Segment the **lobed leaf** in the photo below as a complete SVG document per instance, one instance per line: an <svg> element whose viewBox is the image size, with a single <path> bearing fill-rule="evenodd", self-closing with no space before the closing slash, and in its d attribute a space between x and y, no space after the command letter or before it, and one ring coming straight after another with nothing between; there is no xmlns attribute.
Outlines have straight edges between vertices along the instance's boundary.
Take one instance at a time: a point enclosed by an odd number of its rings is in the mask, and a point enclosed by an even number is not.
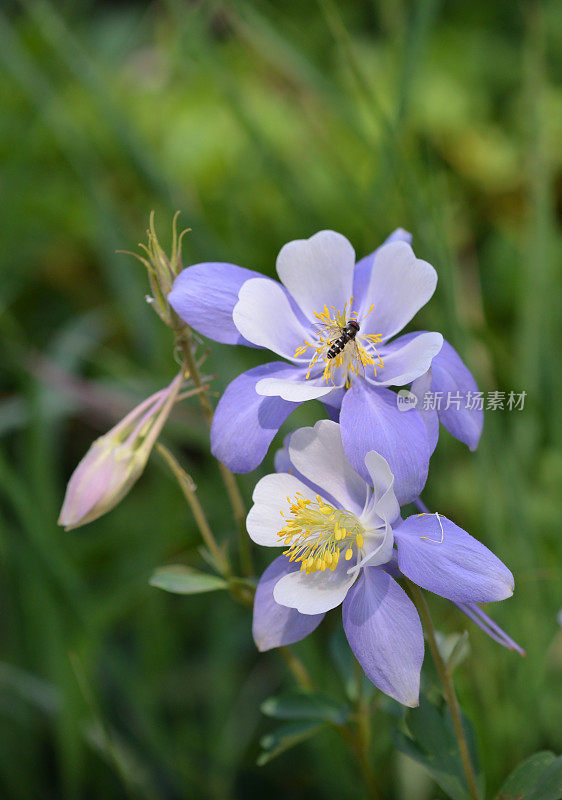
<svg viewBox="0 0 562 800"><path fill-rule="evenodd" d="M295 690L281 695L269 697L262 703L261 710L265 715L279 719L320 721L340 725L345 722L349 714L348 706L337 703L322 694Z"/></svg>
<svg viewBox="0 0 562 800"><path fill-rule="evenodd" d="M303 720L290 723L280 726L274 731L266 735L262 738L260 743L263 749L257 760L258 766L263 766L273 759L287 750L304 741L310 738L325 727L325 723L308 720Z"/></svg>
<svg viewBox="0 0 562 800"><path fill-rule="evenodd" d="M562 757L557 757L549 751L541 751L534 754L517 766L508 777L497 795L495 800L560 800L562 796Z"/></svg>
<svg viewBox="0 0 562 800"><path fill-rule="evenodd" d="M219 590L227 588L227 583L220 577L199 571L187 566L179 564L175 564L156 568L149 581L150 585L172 593L189 595Z"/></svg>

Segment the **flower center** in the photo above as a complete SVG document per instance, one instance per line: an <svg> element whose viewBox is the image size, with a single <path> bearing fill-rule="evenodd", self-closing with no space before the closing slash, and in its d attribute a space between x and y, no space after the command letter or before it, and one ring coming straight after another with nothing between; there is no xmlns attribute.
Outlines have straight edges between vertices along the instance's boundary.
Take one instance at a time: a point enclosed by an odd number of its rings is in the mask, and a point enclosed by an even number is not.
<svg viewBox="0 0 562 800"><path fill-rule="evenodd" d="M326 304L322 312L315 312L317 332L316 340L311 342L307 341L295 351L294 357L297 358L310 349L312 353L305 379L310 379L311 372L317 361L324 361L322 379L327 383L335 383L334 373L338 370L342 370L345 376L345 387L349 388L351 374L359 375L360 370L364 371L367 366L372 366L376 377L377 369L384 366L382 358L374 346L382 341L382 334L360 334L360 323L373 311L373 305L360 321L356 320L356 312L351 312L354 297L350 297L348 313L346 301L342 312L337 311L333 305L329 309ZM351 321L358 332L352 337L346 334L346 328ZM339 344L334 355L334 345L337 340Z"/></svg>
<svg viewBox="0 0 562 800"><path fill-rule="evenodd" d="M286 516L281 510L281 515L285 518L286 524L277 534L287 547L283 554L291 561L300 562L300 569L308 574L318 571L334 570L339 562L340 553L344 551L344 558L349 561L353 557L354 546L358 552L363 547L365 530L355 515L350 512L338 509L327 503L318 494L314 501L303 497L301 493L297 493L294 499L287 498L290 505L290 515Z"/></svg>

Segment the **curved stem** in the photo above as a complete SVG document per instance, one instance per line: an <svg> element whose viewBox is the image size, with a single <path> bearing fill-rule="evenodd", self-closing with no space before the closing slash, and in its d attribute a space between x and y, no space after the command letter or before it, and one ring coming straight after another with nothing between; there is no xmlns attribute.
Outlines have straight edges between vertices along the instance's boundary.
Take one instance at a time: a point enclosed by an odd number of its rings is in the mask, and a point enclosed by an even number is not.
<svg viewBox="0 0 562 800"><path fill-rule="evenodd" d="M195 491L195 486L191 478L183 469L175 457L167 447L157 441L155 448L163 459L175 477L186 500L191 510L202 537L209 551L213 557L222 574L227 578L231 576L231 569L227 558L218 545L214 537L203 508L200 503Z"/></svg>
<svg viewBox="0 0 562 800"><path fill-rule="evenodd" d="M378 791L376 785L374 773L371 763L370 756L371 734L371 726L369 702L364 696L362 691L360 691L357 710L357 754L361 769L364 783L367 791L367 795L374 800L378 797ZM363 683L362 674L361 681Z"/></svg>
<svg viewBox="0 0 562 800"><path fill-rule="evenodd" d="M368 752L364 747L360 739L359 731L354 730L348 725L343 726L336 726L335 729L345 741L356 758L360 768L363 782L365 789L365 796L371 800L379 800L379 795L374 776L373 770L369 760Z"/></svg>
<svg viewBox="0 0 562 800"><path fill-rule="evenodd" d="M472 800L480 800L475 774L462 721L460 708L454 687L452 676L439 651L435 631L427 604L422 592L417 585L407 579L407 584L424 626L430 651L440 677L451 716L469 792Z"/></svg>
<svg viewBox="0 0 562 800"><path fill-rule="evenodd" d="M278 647L279 651L300 688L310 692L313 688L313 684L309 673L304 664L300 659L288 645Z"/></svg>
<svg viewBox="0 0 562 800"><path fill-rule="evenodd" d="M246 510L243 499L233 474L222 462L218 461L219 471L228 496L233 513L238 532L238 545L242 569L246 576L250 576L254 573L252 556L249 544L249 539L245 527ZM204 416L209 428L211 428L214 412L206 390L203 385L198 365L192 350L192 338L190 329L186 326L176 328L176 344L180 347L184 363L195 386L199 391L199 398Z"/></svg>

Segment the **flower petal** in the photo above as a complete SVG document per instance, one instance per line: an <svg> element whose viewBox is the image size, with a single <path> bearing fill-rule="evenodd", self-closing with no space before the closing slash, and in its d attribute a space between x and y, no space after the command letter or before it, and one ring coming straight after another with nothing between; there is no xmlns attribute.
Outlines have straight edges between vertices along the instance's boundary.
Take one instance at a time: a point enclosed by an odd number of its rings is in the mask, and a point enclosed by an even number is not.
<svg viewBox="0 0 562 800"><path fill-rule="evenodd" d="M444 403L438 412L440 421L449 432L458 439L468 445L471 450L476 450L483 428L484 415L482 410L467 408L470 394L474 395L478 391L478 387L474 378L456 351L448 342L444 341L442 349L432 362L431 369L433 377L432 392L443 392ZM460 395L459 408L456 402L446 409L448 393L450 397Z"/></svg>
<svg viewBox="0 0 562 800"><path fill-rule="evenodd" d="M255 389L257 382L264 377L290 375L296 368L292 365L281 362L273 362L252 369L242 374L229 384L216 408L211 431L211 450L214 456L234 472L244 473L255 469L265 457L269 446L280 426L291 413L298 407L299 403L286 401L278 397L265 397L258 395Z"/></svg>
<svg viewBox="0 0 562 800"><path fill-rule="evenodd" d="M350 590L343 604L343 624L350 646L369 679L381 690L401 703L411 707L418 705L420 673L424 655L424 642L421 624L415 607L404 591L387 572L375 567L369 567L364 570L362 577Z"/></svg>
<svg viewBox="0 0 562 800"><path fill-rule="evenodd" d="M324 614L310 615L300 614L297 610L280 605L273 600L273 588L281 577L298 568L284 556L280 556L269 565L262 575L257 587L254 602L252 631L255 643L257 647L261 652L300 641L315 629L323 619Z"/></svg>
<svg viewBox="0 0 562 800"><path fill-rule="evenodd" d="M261 379L256 385L256 390L259 395L266 396L279 396L286 400L294 402L301 402L326 396L339 387L334 387L323 382L314 381L306 379L306 369L303 369L299 379L269 378Z"/></svg>
<svg viewBox="0 0 562 800"><path fill-rule="evenodd" d="M334 307L342 313L345 302L349 303L352 294L353 274L355 262L355 254L352 246L344 236L333 231L326 230L318 233L307 239L291 241L282 248L277 259L277 272L282 282L309 320L315 321L314 312L321 312L325 305Z"/></svg>
<svg viewBox="0 0 562 800"><path fill-rule="evenodd" d="M430 407L424 408L424 398L426 393L430 392L433 378L431 368L428 372L416 379L412 384L409 391L415 396L417 402L415 406L423 421L426 429L428 440L430 455L432 455L437 445L439 434L439 418L436 410Z"/></svg>
<svg viewBox="0 0 562 800"><path fill-rule="evenodd" d="M284 543L277 533L285 526L285 521L280 512L288 517L290 504L288 498L293 499L297 492L301 493L303 497L313 500L317 494L296 477L287 473L273 473L262 478L257 484L254 490L252 499L254 504L250 510L246 522L247 531L253 541L260 545L281 547Z"/></svg>
<svg viewBox="0 0 562 800"><path fill-rule="evenodd" d="M369 282L361 299L361 308L359 317L367 313L373 304L373 310L361 324L361 332L367 334L381 334L384 341L401 330L412 318L422 306L426 304L433 294L437 283L437 275L433 267L425 261L416 258L410 246L404 241L396 241L384 245L375 253Z"/></svg>
<svg viewBox="0 0 562 800"><path fill-rule="evenodd" d="M401 228L398 228L390 234L382 244L372 252L358 261L355 267L353 290L353 296L358 299L362 298L365 293L369 283L374 257L383 246L392 242L399 241L403 241L410 245L412 241L412 234Z"/></svg>
<svg viewBox="0 0 562 800"><path fill-rule="evenodd" d="M312 334L299 321L282 286L267 278L259 277L247 281L240 287L238 300L233 311L233 318L235 326L244 337L255 345L264 347L292 361L307 363L307 358L294 358L295 351Z"/></svg>
<svg viewBox="0 0 562 800"><path fill-rule="evenodd" d="M345 452L353 468L369 482L370 476L365 465L365 455L373 449L385 458L394 476L394 491L400 506L412 501L421 493L425 484L429 466L429 455L427 437L423 421L415 409L400 412L397 407L396 394L385 388L373 388L360 379L355 379L343 400L340 418L342 440Z"/></svg>
<svg viewBox="0 0 562 800"><path fill-rule="evenodd" d="M203 335L215 341L228 344L244 344L250 346L256 346L241 336L233 321L233 310L238 300L238 292L245 281L262 276L257 272L228 263L216 262L208 262L194 265L183 270L175 280L171 291L168 296L169 303L182 320Z"/></svg>
<svg viewBox="0 0 562 800"><path fill-rule="evenodd" d="M318 494L325 497L326 501L333 505L337 502L330 495L318 486L309 481L305 478L301 474L291 462L288 449L290 440L293 434L289 433L285 438L283 443L283 447L276 452L274 459L275 471L278 473L285 472L295 476L304 483L315 495Z"/></svg>
<svg viewBox="0 0 562 800"><path fill-rule="evenodd" d="M360 514L364 508L367 496L367 484L353 469L346 458L342 444L340 426L336 423L329 420L321 420L313 427L301 428L292 434L289 444L289 458L299 473L308 481L319 486L339 503L341 507L356 514Z"/></svg>
<svg viewBox="0 0 562 800"><path fill-rule="evenodd" d="M349 563L342 558L335 570L316 571L310 574L299 570L286 575L277 582L273 591L274 600L281 605L296 609L303 614L321 614L339 605L344 599L349 589L355 581L358 573L348 574Z"/></svg>
<svg viewBox="0 0 562 800"><path fill-rule="evenodd" d="M288 433L284 438L282 447L275 452L274 459L275 472L284 472L292 474L295 474L295 470L290 460L288 449L289 442L292 435L292 433Z"/></svg>
<svg viewBox="0 0 562 800"><path fill-rule="evenodd" d="M467 603L499 601L512 595L514 586L513 576L506 566L485 546L444 516L433 514L424 514L410 517L393 530L398 551L398 564L402 573L420 586L454 602Z"/></svg>
<svg viewBox="0 0 562 800"><path fill-rule="evenodd" d="M394 492L394 477L385 458L375 451L369 451L365 457L365 464L371 479L370 483L373 487L373 494L370 505L375 513L385 522L392 523L396 520L400 513L400 508Z"/></svg>
<svg viewBox="0 0 562 800"><path fill-rule="evenodd" d="M410 383L415 379L426 373L443 345L443 336L439 333L426 333L409 337L407 342L402 341L403 337L398 338L388 345L377 348L384 364L383 368L377 368L377 376L373 378L365 377L369 382L377 385L388 386L400 386Z"/></svg>
<svg viewBox="0 0 562 800"><path fill-rule="evenodd" d="M349 574L362 569L366 566L374 566L385 565L392 560L394 550L393 546L394 540L391 524L386 523L383 527L366 532L364 538L364 545L361 552L361 558L355 565L348 570ZM362 516L362 522L366 519Z"/></svg>

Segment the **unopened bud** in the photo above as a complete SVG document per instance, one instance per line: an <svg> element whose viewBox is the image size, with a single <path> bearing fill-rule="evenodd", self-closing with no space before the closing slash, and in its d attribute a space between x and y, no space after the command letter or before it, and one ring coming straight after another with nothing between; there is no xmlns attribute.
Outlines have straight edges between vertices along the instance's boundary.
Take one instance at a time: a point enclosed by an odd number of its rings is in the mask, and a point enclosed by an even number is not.
<svg viewBox="0 0 562 800"><path fill-rule="evenodd" d="M174 404L183 381L181 372L169 386L146 399L108 432L94 442L70 478L58 522L68 530L91 522L114 508L128 492L143 472L151 451Z"/></svg>

